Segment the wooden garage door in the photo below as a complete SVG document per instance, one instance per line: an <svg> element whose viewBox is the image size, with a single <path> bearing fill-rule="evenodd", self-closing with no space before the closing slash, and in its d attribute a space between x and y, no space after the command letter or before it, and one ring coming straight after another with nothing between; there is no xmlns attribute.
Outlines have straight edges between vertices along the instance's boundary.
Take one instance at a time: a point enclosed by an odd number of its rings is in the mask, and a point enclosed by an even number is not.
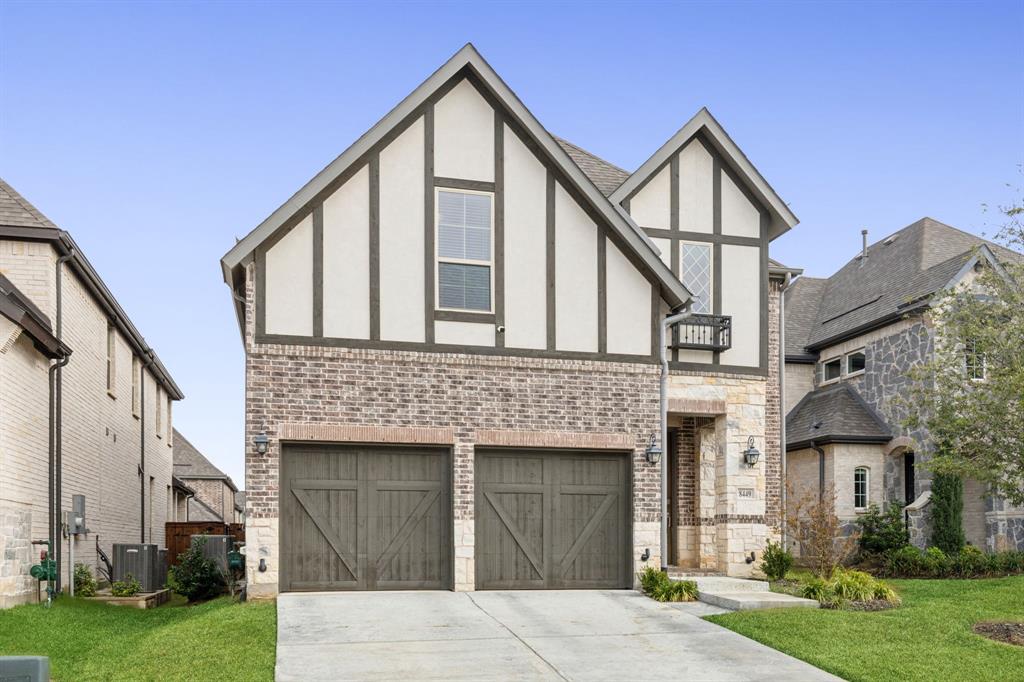
<svg viewBox="0 0 1024 682"><path fill-rule="evenodd" d="M449 589L451 582L450 464L447 451L409 447L350 445L284 445L281 466L280 590Z"/></svg>
<svg viewBox="0 0 1024 682"><path fill-rule="evenodd" d="M504 450L478 453L475 462L475 545L476 585L477 589L620 588L631 586L629 467L628 456L591 452L567 452Z"/></svg>

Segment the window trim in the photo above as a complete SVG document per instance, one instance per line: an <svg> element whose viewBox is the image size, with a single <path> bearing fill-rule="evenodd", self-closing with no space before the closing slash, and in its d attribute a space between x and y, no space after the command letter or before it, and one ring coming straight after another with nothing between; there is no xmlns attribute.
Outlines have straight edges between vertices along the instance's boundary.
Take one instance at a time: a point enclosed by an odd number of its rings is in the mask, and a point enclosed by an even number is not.
<svg viewBox="0 0 1024 682"><path fill-rule="evenodd" d="M841 369L842 373L841 377L852 377L859 376L865 373L866 369L866 351L865 347L861 347L861 348L850 351L844 354L843 361ZM865 368L851 372L849 369L849 360L851 356L858 354L858 353L863 355L865 359Z"/></svg>
<svg viewBox="0 0 1024 682"><path fill-rule="evenodd" d="M116 353L117 349L116 334L116 328L112 322L108 320L107 323L106 346L106 392L111 398L116 399Z"/></svg>
<svg viewBox="0 0 1024 682"><path fill-rule="evenodd" d="M155 407L154 431L157 438L163 438L162 429L163 431L162 418L163 408L162 410L163 393L162 389L158 384L156 392Z"/></svg>
<svg viewBox="0 0 1024 682"><path fill-rule="evenodd" d="M870 468L866 466L856 466L854 470L853 501L854 509L859 512L866 511L870 504ZM864 472L863 493L864 503L862 506L857 504L858 493L857 488L858 484L857 479L858 472Z"/></svg>
<svg viewBox="0 0 1024 682"><path fill-rule="evenodd" d="M987 358L984 352L978 352L976 346L977 341L964 341L963 348L963 364L965 376L969 381L979 383L987 381ZM969 360L972 356L975 358L974 365L975 371L980 364L981 376L975 376Z"/></svg>
<svg viewBox="0 0 1024 682"><path fill-rule="evenodd" d="M140 418L140 388L142 369L142 364L138 356L133 354L132 359L132 416L137 419Z"/></svg>
<svg viewBox="0 0 1024 682"><path fill-rule="evenodd" d="M439 186L435 186L434 194L434 312L452 312L484 316L495 315L495 192ZM441 192L482 195L489 198L490 257L488 261L443 257L439 255L440 237L440 200L439 196ZM440 303L440 267L441 263L485 267L489 268L489 306L487 310L464 308L442 307Z"/></svg>
<svg viewBox="0 0 1024 682"><path fill-rule="evenodd" d="M824 385L836 383L842 380L843 376L843 355L837 355L826 360L821 363L821 380L820 385ZM829 380L826 376L826 366L834 361L839 361L839 375Z"/></svg>
<svg viewBox="0 0 1024 682"><path fill-rule="evenodd" d="M683 251L684 245L689 245L706 247L709 253L709 272L708 301L707 310L702 314L714 314L715 280L715 273L714 242L708 242L696 240L687 240L679 239L679 269L678 278L686 287L686 283L683 280Z"/></svg>

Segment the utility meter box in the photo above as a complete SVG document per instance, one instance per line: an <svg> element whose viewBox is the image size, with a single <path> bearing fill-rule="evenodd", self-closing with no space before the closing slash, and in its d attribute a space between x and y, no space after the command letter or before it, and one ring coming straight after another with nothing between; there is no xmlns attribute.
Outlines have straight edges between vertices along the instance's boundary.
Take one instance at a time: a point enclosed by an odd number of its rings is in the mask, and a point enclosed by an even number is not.
<svg viewBox="0 0 1024 682"><path fill-rule="evenodd" d="M80 535L89 533L86 527L85 512L85 495L72 495L72 509L65 513L65 521L69 535Z"/></svg>

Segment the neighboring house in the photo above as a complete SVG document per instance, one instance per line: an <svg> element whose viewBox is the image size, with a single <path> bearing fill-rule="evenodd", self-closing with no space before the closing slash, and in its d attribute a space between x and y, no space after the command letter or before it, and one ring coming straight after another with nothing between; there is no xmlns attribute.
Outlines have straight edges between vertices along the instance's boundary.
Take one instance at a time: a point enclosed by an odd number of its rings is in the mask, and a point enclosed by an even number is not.
<svg viewBox="0 0 1024 682"><path fill-rule="evenodd" d="M109 556L112 543L151 542L163 546L165 519L173 498L171 464L171 405L183 394L68 233L59 229L7 184L0 179L0 608L35 600L38 586L28 573L44 548L31 542L52 539L62 587L72 571L68 557L71 541L75 561L95 569L97 542ZM63 517L78 494L85 497L85 524L89 531L70 540L62 536Z"/></svg>
<svg viewBox="0 0 1024 682"><path fill-rule="evenodd" d="M929 305L944 288L970 283L984 264L1022 258L1019 254L926 217L868 247L863 251L829 279L801 277L785 292L785 386L787 478L801 496L834 486L839 517L851 524L871 503L883 508L892 503L907 505L913 543L923 546L929 538L928 519L931 473L920 464L927 459L933 446L925 429L907 430L902 424L909 408L898 400L909 381L907 371L931 358L937 333ZM983 549L1024 548L1024 512L988 494L977 481L964 481L964 531L969 542Z"/></svg>
<svg viewBox="0 0 1024 682"><path fill-rule="evenodd" d="M292 590L422 588L440 589L629 587L642 566L671 564L748 576L768 537L778 535L781 485L779 293L793 272L768 260L768 243L797 223L795 217L706 110L702 110L632 175L551 135L469 44L221 259L246 349L247 570L250 597ZM659 432L659 324L666 313L689 306L698 314L675 335L670 353L668 491L672 525L666 562L660 554L662 464L650 450ZM754 466L743 461L749 439L762 455Z"/></svg>
<svg viewBox="0 0 1024 682"><path fill-rule="evenodd" d="M238 504L238 490L231 478L213 464L179 432L175 431L174 460L174 475L194 492L187 501L187 515L181 521L212 521L224 523L241 523L243 507Z"/></svg>
<svg viewBox="0 0 1024 682"><path fill-rule="evenodd" d="M172 496L170 500L170 505L167 516L167 522L184 522L188 520L188 508L189 500L195 496L195 491L178 478L172 475Z"/></svg>

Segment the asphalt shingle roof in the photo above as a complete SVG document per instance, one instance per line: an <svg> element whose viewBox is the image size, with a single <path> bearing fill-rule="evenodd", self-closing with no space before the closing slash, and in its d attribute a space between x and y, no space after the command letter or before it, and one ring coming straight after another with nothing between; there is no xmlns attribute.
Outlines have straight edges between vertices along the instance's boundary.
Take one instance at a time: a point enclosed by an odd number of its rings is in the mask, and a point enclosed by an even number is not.
<svg viewBox="0 0 1024 682"><path fill-rule="evenodd" d="M192 444L176 429L174 429L173 466L173 475L183 480L203 478L208 479L224 479L233 489L237 489L231 478L214 465Z"/></svg>
<svg viewBox="0 0 1024 682"><path fill-rule="evenodd" d="M621 168L610 163L570 142L554 135L555 140L563 149L572 160L605 196L609 196L616 189L629 177L629 173Z"/></svg>
<svg viewBox="0 0 1024 682"><path fill-rule="evenodd" d="M800 278L786 293L786 355L801 355L883 320L897 317L913 304L923 300L946 285L972 256L976 246L987 245L999 259L1022 259L1020 254L929 218L924 218L868 247L866 260L859 254L828 279Z"/></svg>
<svg viewBox="0 0 1024 682"><path fill-rule="evenodd" d="M21 227L59 229L51 221L30 203L26 200L4 180L0 177L0 225L15 227Z"/></svg>
<svg viewBox="0 0 1024 682"><path fill-rule="evenodd" d="M786 417L787 450L807 447L812 440L819 444L834 442L885 442L891 439L891 430L882 417L862 399L848 383L840 383L819 388L807 394Z"/></svg>

